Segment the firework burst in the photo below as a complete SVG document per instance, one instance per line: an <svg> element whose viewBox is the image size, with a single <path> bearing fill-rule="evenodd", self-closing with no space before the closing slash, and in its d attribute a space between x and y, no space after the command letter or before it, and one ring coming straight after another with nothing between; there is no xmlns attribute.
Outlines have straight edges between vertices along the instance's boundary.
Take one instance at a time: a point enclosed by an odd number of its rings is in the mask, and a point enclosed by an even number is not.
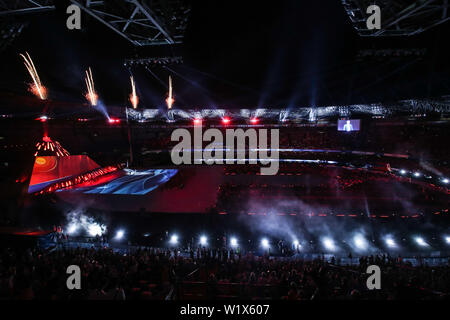
<svg viewBox="0 0 450 320"><path fill-rule="evenodd" d="M169 89L168 96L166 100L167 105L169 110L173 107L172 106L175 101L173 97L172 83L172 79L170 75L169 78Z"/></svg>
<svg viewBox="0 0 450 320"><path fill-rule="evenodd" d="M132 92L130 95L130 101L132 104L134 109L136 109L139 102L139 99L137 95L136 94L136 89L134 79L131 75L130 80L131 80Z"/></svg>
<svg viewBox="0 0 450 320"><path fill-rule="evenodd" d="M86 75L85 80L86 86L88 91L87 92L85 95L86 99L89 101L92 106L97 106L98 96L95 90L93 78L91 68L89 68L86 72L85 70Z"/></svg>
<svg viewBox="0 0 450 320"><path fill-rule="evenodd" d="M26 56L22 54L19 55L24 59L24 63L33 81L33 84L30 84L30 91L42 100L45 100L47 96L46 92L47 90L42 84L40 79L33 62L28 52L26 52Z"/></svg>

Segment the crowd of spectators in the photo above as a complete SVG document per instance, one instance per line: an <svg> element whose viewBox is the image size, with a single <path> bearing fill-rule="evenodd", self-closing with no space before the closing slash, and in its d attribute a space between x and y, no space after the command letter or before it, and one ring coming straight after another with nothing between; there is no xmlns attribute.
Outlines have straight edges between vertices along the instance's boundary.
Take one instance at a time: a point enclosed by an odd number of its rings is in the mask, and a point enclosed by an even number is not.
<svg viewBox="0 0 450 320"><path fill-rule="evenodd" d="M388 153L409 155L419 159L433 159L437 160L448 157L445 140L441 138L446 136L448 130L447 125L423 123L405 125L405 122L382 124L384 123L364 123L360 132L337 132L336 126L289 126L280 128L279 142L280 148L321 149L354 150L381 153ZM162 129L133 129L135 134L133 142L137 150L160 150L169 149L179 142L170 140L172 131L169 127ZM234 127L219 128L225 137L225 130ZM185 128L193 132L192 128ZM204 146L210 143L205 141Z"/></svg>
<svg viewBox="0 0 450 320"><path fill-rule="evenodd" d="M402 180L383 171L349 170L340 167L311 164L293 163L281 165L277 176L269 179L255 177L259 172L259 165L237 165L224 167L225 181L218 188L216 206L217 211L234 212L242 211L246 213L251 209L244 206L248 203L260 203L262 208L273 207L273 203L283 200L286 205L291 204L292 208L283 208L289 211L295 212L299 211L297 200L306 201L317 201L321 200L330 205L332 200L339 204L340 199L354 198L354 206L358 203L357 199L382 198L389 205L383 209L397 209L393 202L398 198L407 196L413 204L435 204L442 203L446 205L446 193L430 184L411 183L407 180ZM383 207L383 201L376 201L376 207Z"/></svg>
<svg viewBox="0 0 450 320"><path fill-rule="evenodd" d="M321 258L310 261L294 258L276 258L223 250L199 249L181 254L176 250L141 249L131 252L119 252L104 248L100 249L63 249L46 252L35 248L22 251L3 249L0 256L0 299L28 299L63 300L72 299L105 300L164 299L176 300L195 299L230 299L234 298L261 299L311 300L322 299L449 299L450 271L449 266L432 267L424 265L414 267L398 258L383 256L361 257L358 266L344 266L332 257L331 263ZM377 264L382 269L382 286L380 290L368 290L366 284L367 276L366 272L367 265ZM82 274L80 290L68 290L66 286L67 275L66 268L70 265L79 265Z"/></svg>

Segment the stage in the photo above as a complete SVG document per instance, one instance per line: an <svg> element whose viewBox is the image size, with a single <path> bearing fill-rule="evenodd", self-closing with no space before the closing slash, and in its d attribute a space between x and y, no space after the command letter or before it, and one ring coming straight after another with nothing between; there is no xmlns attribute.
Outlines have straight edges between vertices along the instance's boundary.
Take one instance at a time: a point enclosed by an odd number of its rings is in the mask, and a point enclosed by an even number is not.
<svg viewBox="0 0 450 320"><path fill-rule="evenodd" d="M245 166L205 166L186 166L138 170L124 169L102 177L94 181L54 193L60 200L73 206L108 211L163 213L202 213L264 215L347 216L386 217L397 216L406 218L419 216L448 208L448 196L433 190L424 191L423 186L400 180L393 175L354 170L333 166L311 165L299 165L283 167L276 176L265 176L258 174L258 169L250 170ZM434 200L431 205L428 201L430 196Z"/></svg>
<svg viewBox="0 0 450 320"><path fill-rule="evenodd" d="M173 169L153 169L136 171L132 170L125 170L112 179L99 184L78 187L74 189L57 192L56 195L63 201L75 205L110 211L140 211L166 213L206 213L216 204L217 189L220 184L220 170L213 170L203 167L193 168Z"/></svg>

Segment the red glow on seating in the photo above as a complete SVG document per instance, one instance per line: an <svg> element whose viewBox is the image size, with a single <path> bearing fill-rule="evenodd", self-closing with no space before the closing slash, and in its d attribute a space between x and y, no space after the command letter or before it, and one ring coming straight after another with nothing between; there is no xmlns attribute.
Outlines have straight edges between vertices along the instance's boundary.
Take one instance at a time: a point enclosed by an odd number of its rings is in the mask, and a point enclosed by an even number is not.
<svg viewBox="0 0 450 320"><path fill-rule="evenodd" d="M116 118L111 118L107 121L111 124L115 124L120 123L120 119Z"/></svg>
<svg viewBox="0 0 450 320"><path fill-rule="evenodd" d="M222 123L225 124L225 125L230 123L231 121L231 119L227 117L225 117L222 119Z"/></svg>
<svg viewBox="0 0 450 320"><path fill-rule="evenodd" d="M14 232L15 235L28 236L41 236L46 235L50 233L50 231L27 231L23 232Z"/></svg>

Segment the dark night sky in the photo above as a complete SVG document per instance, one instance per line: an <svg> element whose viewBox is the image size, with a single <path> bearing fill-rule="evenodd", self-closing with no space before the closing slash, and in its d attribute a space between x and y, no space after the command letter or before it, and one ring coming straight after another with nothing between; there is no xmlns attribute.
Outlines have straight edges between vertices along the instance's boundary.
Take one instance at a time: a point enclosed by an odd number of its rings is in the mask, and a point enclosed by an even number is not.
<svg viewBox="0 0 450 320"><path fill-rule="evenodd" d="M106 104L126 104L129 91L129 72L123 65L123 59L134 55L149 56L182 55L185 61L183 65L172 66L177 107L286 107L376 102L406 98L436 96L450 94L450 82L449 49L445 46L449 33L449 22L416 37L387 39L361 38L356 34L340 2L335 0L313 1L285 0L268 3L251 1L194 1L184 44L176 47L136 49L125 40L83 13L82 31L68 31L65 26L65 6L60 2L57 12L30 17L30 24L21 36L2 54L0 91L25 94L29 77L18 54L27 51L31 54L43 82L49 89L51 99L84 102L82 94L84 90L83 73L88 66L92 67L97 91ZM141 107L161 107L164 103L166 89L141 66L133 69L141 99ZM359 49L376 48L408 48L427 48L427 56L419 61L409 58L356 62L355 56ZM160 68L156 74L166 80L169 72Z"/></svg>

